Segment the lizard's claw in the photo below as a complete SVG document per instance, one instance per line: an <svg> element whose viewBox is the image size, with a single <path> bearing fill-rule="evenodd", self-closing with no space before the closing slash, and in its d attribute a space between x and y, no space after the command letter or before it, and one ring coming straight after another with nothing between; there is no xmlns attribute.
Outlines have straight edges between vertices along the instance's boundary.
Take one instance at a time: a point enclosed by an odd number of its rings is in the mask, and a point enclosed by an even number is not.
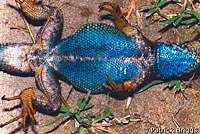
<svg viewBox="0 0 200 134"><path fill-rule="evenodd" d="M27 116L29 116L31 120L35 123L37 121L35 120L33 114L34 116L35 112L32 106L32 95L34 94L32 88L28 88L24 90L17 96L15 96L8 98L7 98L4 96L3 95L2 100L5 100L9 101L13 100L20 99L22 104L22 111L21 115L19 115L12 119L7 122L6 122L2 124L0 124L0 127L4 127L4 126L9 124L21 118L22 116L23 118L23 128L26 128L26 122Z"/></svg>
<svg viewBox="0 0 200 134"><path fill-rule="evenodd" d="M128 10L128 12L126 16L126 19L129 20L129 18L133 10L135 13L136 9L136 4L135 6L136 0L132 0Z"/></svg>
<svg viewBox="0 0 200 134"><path fill-rule="evenodd" d="M127 15L127 13L124 13L124 15L121 11L119 6L113 3L108 2L105 2L101 3L99 7L99 11L104 11L102 10L110 12L113 16L113 17L117 18L115 17L121 17ZM109 6L112 8L108 8L104 6Z"/></svg>
<svg viewBox="0 0 200 134"><path fill-rule="evenodd" d="M105 83L103 83L103 87L113 91L120 91L118 92L123 91L121 92L125 91L129 91L134 90L134 87L129 83L133 82L131 80L123 82L125 81L120 82L122 83L117 84L114 82L112 80L108 75L106 75L106 79L107 79L109 85L108 85Z"/></svg>

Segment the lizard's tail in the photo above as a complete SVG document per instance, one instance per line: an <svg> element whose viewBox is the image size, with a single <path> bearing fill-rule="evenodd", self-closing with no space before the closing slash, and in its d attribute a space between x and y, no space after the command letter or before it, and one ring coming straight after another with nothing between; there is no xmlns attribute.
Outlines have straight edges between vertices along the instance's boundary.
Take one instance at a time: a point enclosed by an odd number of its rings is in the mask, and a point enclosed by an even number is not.
<svg viewBox="0 0 200 134"><path fill-rule="evenodd" d="M32 73L29 67L27 59L27 55L29 52L31 48L32 43L3 43L1 44L0 45L0 70L9 73L13 74L12 73L20 75L22 73L32 74Z"/></svg>

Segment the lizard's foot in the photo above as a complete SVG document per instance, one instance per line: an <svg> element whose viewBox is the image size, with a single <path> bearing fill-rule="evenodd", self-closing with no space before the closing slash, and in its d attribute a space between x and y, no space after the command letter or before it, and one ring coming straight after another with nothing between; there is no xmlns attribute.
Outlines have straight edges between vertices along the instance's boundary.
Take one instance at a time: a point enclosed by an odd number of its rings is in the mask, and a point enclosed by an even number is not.
<svg viewBox="0 0 200 134"><path fill-rule="evenodd" d="M112 80L108 75L106 75L106 79L107 79L109 85L108 85L105 83L103 83L103 87L113 91L120 91L118 92L123 91L121 92L126 91L130 91L134 90L134 88L131 83L133 81L129 80L131 81L124 81L126 82L122 81L121 83L117 84L114 82Z"/></svg>
<svg viewBox="0 0 200 134"><path fill-rule="evenodd" d="M4 96L3 95L2 100L6 100L9 101L13 100L20 99L22 104L22 111L21 115L19 115L12 119L7 122L6 122L2 124L0 124L0 127L4 127L4 126L9 124L21 118L22 116L23 118L23 128L26 128L26 122L27 116L29 116L31 120L35 123L36 121L33 115L35 114L35 111L33 110L32 103L32 95L34 94L34 90L31 88L26 88L28 89L24 89L18 96L12 96L14 97L7 98Z"/></svg>
<svg viewBox="0 0 200 134"><path fill-rule="evenodd" d="M113 3L108 2L104 2L99 6L99 10L101 11L105 10L103 11L106 11L110 12L113 17L115 25L116 28L124 33L129 37L132 35L130 34L132 33L129 33L133 31L133 27L131 26L130 25L124 16L128 15L126 14L128 13L122 13L119 6ZM106 6L110 6L111 8L106 7Z"/></svg>

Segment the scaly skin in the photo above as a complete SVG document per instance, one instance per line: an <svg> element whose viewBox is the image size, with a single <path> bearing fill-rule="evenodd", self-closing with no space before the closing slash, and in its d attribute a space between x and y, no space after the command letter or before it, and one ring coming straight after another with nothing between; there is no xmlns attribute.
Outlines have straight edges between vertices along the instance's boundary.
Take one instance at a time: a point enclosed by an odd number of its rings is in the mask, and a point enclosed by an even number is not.
<svg viewBox="0 0 200 134"><path fill-rule="evenodd" d="M43 20L47 19L50 14L52 11L52 10L54 7L49 6L45 5L35 4L35 0L15 0L16 2L20 4L21 9L25 16L26 16L33 20Z"/></svg>
<svg viewBox="0 0 200 134"><path fill-rule="evenodd" d="M40 10L24 10L29 6L33 7L37 9L37 5L30 5L34 1L28 0L23 1L30 4L28 5L21 3L22 11L30 17L40 19L45 18L47 21L38 32L36 44L24 43L19 43L1 44L0 55L0 68L2 71L12 73L13 75L18 74L35 75L35 78L38 89L32 88L28 88L22 91L19 96L8 98L4 97L1 99L6 100L21 99L22 103L22 115L18 116L10 121L0 125L3 126L18 119L23 115L23 127L25 127L25 122L28 115L34 122L34 111L32 107L32 103L46 110L56 111L59 110L61 102L61 91L58 74L70 81L73 86L78 89L85 92L90 90L93 93L105 92L108 89L115 91L136 91L146 83L151 78L155 75L164 79L178 77L190 73L198 67L199 67L199 58L195 52L191 52L186 46L173 43L158 43L153 44L149 41L134 27L129 24L128 23L123 16L118 17L121 12L119 7L111 3L104 3L101 5L101 9L111 12L115 19L116 28L102 23L87 24L83 26L73 35L60 40L63 20L61 11L54 8L50 8L50 12L44 10L44 14L47 12L48 17L34 17L36 16L47 16L42 14L41 14ZM106 5L111 6L114 10L105 8ZM133 31L130 35L131 30L132 28Z"/></svg>

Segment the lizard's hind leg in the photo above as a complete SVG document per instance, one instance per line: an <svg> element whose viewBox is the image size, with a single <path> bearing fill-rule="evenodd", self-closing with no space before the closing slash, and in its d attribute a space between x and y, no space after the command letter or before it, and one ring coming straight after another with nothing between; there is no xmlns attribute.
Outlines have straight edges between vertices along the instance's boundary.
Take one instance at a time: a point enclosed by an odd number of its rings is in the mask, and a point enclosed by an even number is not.
<svg viewBox="0 0 200 134"><path fill-rule="evenodd" d="M63 21L62 13L58 10L52 10L52 12L48 18L48 20L45 24L41 29L38 36L40 41L35 44L31 46L20 43L20 45L13 45L11 48L6 45L1 45L3 46L1 50L2 55L1 60L9 59L7 64L1 61L0 67L4 69L3 71L9 71L18 72L22 75L28 71L32 74L36 74L35 75L36 82L38 89L34 88L28 88L23 90L18 96L10 97L11 98L2 97L2 100L6 100L9 101L19 99L21 100L22 108L22 113L9 121L5 123L0 124L0 128L17 120L23 116L23 128L27 127L26 126L26 121L28 117L34 122L35 122L34 116L35 112L32 107L32 103L37 106L41 109L54 112L59 112L60 107L62 101L67 107L67 103L65 103L65 99L61 96L61 89L59 81L56 76L56 73L53 68L51 68L47 62L46 52L50 53L51 48L55 46L57 41L60 39L60 35L62 32L62 25ZM21 67L22 63L24 66L24 62L28 64L28 69ZM16 61L17 60L21 64L13 65ZM16 56L11 52L15 52ZM15 60L9 60L13 58ZM18 49L21 47L23 49ZM18 48L16 49L13 48Z"/></svg>
<svg viewBox="0 0 200 134"><path fill-rule="evenodd" d="M137 85L135 84L131 84L135 82L134 79L129 80L125 81L121 81L121 82L117 84L113 81L112 80L108 75L106 75L106 79L107 79L109 85L108 85L105 83L103 83L103 87L112 91L118 92L131 91L135 90Z"/></svg>
<svg viewBox="0 0 200 134"><path fill-rule="evenodd" d="M42 22L47 19L52 11L52 10L54 7L49 6L40 4L36 4L35 1L36 0L15 0L17 5L17 6L23 14L21 14L21 16L27 28L27 30L28 30L32 40L35 45L36 41L34 37L31 29L28 22L24 16L24 15L30 19L30 20L34 20L34 22L39 23L37 22ZM40 24L41 25L44 23Z"/></svg>

